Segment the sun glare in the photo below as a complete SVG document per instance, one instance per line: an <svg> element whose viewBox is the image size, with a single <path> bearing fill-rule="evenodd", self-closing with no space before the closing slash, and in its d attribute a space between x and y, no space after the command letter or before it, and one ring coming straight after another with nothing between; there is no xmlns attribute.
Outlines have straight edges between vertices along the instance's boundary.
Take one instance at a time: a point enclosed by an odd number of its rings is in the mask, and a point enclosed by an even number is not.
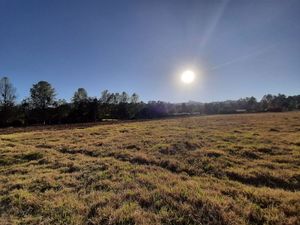
<svg viewBox="0 0 300 225"><path fill-rule="evenodd" d="M187 70L183 72L181 76L181 81L186 84L188 84L192 83L195 79L195 74L194 72L190 70Z"/></svg>

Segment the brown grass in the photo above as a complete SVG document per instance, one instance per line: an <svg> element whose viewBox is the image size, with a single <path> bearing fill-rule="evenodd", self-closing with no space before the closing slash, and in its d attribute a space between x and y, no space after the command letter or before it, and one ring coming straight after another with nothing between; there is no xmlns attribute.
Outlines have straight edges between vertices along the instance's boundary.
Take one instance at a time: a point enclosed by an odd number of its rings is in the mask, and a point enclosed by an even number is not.
<svg viewBox="0 0 300 225"><path fill-rule="evenodd" d="M300 224L300 113L291 113L209 116L92 126L79 128L74 126L56 129L40 129L36 131L32 129L14 133L11 128L8 133L3 132L0 136L0 224L123 224L234 224L238 225L249 224Z"/></svg>

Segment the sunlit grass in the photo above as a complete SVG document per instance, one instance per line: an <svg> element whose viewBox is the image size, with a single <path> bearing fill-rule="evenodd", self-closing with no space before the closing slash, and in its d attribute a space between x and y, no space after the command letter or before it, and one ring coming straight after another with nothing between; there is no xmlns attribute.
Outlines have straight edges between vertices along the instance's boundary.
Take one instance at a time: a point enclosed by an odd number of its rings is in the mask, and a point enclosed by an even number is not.
<svg viewBox="0 0 300 225"><path fill-rule="evenodd" d="M31 131L0 135L0 224L297 224L300 216L300 113L279 113L277 114L257 114L197 117L97 126L80 129L73 127L69 129Z"/></svg>

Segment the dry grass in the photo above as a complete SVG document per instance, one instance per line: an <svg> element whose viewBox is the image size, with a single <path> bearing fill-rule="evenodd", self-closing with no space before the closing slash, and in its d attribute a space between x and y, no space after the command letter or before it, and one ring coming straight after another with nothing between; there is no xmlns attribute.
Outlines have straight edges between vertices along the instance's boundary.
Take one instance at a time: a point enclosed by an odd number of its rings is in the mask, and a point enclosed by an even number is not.
<svg viewBox="0 0 300 225"><path fill-rule="evenodd" d="M238 225L249 224L300 224L300 113L279 113L273 114L233 115L198 117L117 124L78 128L74 127L56 130L43 130L0 135L0 224L123 224L234 224Z"/></svg>

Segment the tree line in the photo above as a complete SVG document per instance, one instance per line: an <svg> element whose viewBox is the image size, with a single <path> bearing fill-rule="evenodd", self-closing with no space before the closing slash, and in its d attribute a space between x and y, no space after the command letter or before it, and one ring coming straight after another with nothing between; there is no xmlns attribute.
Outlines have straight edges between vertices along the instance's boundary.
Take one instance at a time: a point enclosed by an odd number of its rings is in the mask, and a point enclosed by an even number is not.
<svg viewBox="0 0 300 225"><path fill-rule="evenodd" d="M56 98L56 92L52 85L46 81L41 81L35 84L33 84L29 92L30 96L19 103L16 102L16 89L7 76L0 79L0 127L11 126L24 126L36 124L60 124L77 123L94 122L113 119L120 120L145 119L159 118L169 116L173 116L197 114L205 115L214 114L239 113L246 112L271 112L300 110L300 95L292 96L286 96L282 94L274 95L269 94L264 96L259 102L253 97L238 99L240 100L206 103L190 102L177 104L158 101L150 101L147 103L140 101L138 94L134 93L130 95L125 92L119 93L111 93L107 90L103 91L99 98L95 97L89 97L87 91L83 88L79 88L74 94L70 102Z"/></svg>

